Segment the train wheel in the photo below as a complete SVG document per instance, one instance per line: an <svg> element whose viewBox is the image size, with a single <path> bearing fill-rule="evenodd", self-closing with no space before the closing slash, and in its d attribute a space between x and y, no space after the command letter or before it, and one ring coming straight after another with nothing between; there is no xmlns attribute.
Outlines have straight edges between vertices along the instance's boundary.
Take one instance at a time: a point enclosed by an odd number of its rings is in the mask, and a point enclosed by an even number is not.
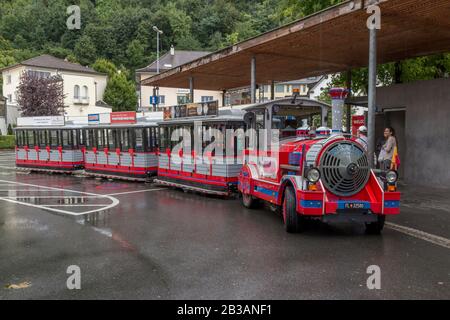
<svg viewBox="0 0 450 320"><path fill-rule="evenodd" d="M371 234L380 234L384 227L385 221L385 216L383 215L378 215L377 221L375 222L370 223L366 223L366 233Z"/></svg>
<svg viewBox="0 0 450 320"><path fill-rule="evenodd" d="M255 208L257 204L257 200L254 198L249 194L242 193L242 202L244 206L245 207L250 209Z"/></svg>
<svg viewBox="0 0 450 320"><path fill-rule="evenodd" d="M285 228L288 233L295 233L303 231L304 223L304 219L296 213L296 201L295 190L291 187L287 187L285 193L283 203L282 212Z"/></svg>

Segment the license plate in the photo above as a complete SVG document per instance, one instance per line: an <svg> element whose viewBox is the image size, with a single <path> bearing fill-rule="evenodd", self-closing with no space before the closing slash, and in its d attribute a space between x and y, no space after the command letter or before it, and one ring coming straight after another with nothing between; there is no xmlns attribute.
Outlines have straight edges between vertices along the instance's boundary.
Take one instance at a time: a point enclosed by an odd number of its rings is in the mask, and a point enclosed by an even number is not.
<svg viewBox="0 0 450 320"><path fill-rule="evenodd" d="M365 206L364 203L345 203L344 206L345 209L364 209Z"/></svg>

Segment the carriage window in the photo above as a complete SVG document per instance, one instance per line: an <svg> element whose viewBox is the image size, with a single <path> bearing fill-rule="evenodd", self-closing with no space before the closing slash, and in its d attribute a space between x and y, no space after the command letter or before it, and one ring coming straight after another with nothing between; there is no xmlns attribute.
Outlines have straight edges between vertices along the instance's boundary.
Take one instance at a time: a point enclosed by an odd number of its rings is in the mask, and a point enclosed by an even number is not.
<svg viewBox="0 0 450 320"><path fill-rule="evenodd" d="M90 140L90 135L91 137L89 130L82 130L83 132L83 138L86 148L88 148L88 149L92 147L92 144Z"/></svg>
<svg viewBox="0 0 450 320"><path fill-rule="evenodd" d="M121 131L120 129L120 134L121 150L124 151L128 151L130 148L130 142L129 131L126 129L122 129Z"/></svg>
<svg viewBox="0 0 450 320"><path fill-rule="evenodd" d="M143 130L140 128L134 130L135 136L135 149L139 151L144 151L143 146Z"/></svg>
<svg viewBox="0 0 450 320"><path fill-rule="evenodd" d="M39 133L39 146L42 148L46 147L48 143L47 138L47 130L40 130Z"/></svg>
<svg viewBox="0 0 450 320"><path fill-rule="evenodd" d="M153 152L157 148L158 142L158 138L157 133L158 135L158 129L153 127L151 127L146 129L147 131L147 138L149 151Z"/></svg>
<svg viewBox="0 0 450 320"><path fill-rule="evenodd" d="M97 142L97 148L100 149L104 147L103 130L101 129L99 129L94 132L96 132Z"/></svg>
<svg viewBox="0 0 450 320"><path fill-rule="evenodd" d="M62 134L61 132L62 138L62 144L63 148L68 148L72 147L72 141L71 130L62 130Z"/></svg>
<svg viewBox="0 0 450 320"><path fill-rule="evenodd" d="M58 136L58 131L56 130L51 130L50 133L50 145L53 147L57 147L59 145Z"/></svg>
<svg viewBox="0 0 450 320"><path fill-rule="evenodd" d="M28 143L28 147L34 147L35 144L35 140L34 131L30 130L27 131Z"/></svg>
<svg viewBox="0 0 450 320"><path fill-rule="evenodd" d="M72 130L72 143L75 148L78 148L79 144L80 146L79 139L78 130Z"/></svg>
<svg viewBox="0 0 450 320"><path fill-rule="evenodd" d="M115 132L117 132L113 129L107 129L108 143L108 148L112 150L116 148L116 145L115 140L116 142L115 136Z"/></svg>
<svg viewBox="0 0 450 320"><path fill-rule="evenodd" d="M161 150L168 148L168 128L166 127L161 127L159 130L160 134L159 138L160 142L160 146Z"/></svg>
<svg viewBox="0 0 450 320"><path fill-rule="evenodd" d="M16 138L16 145L17 147L21 147L23 144L22 140L22 136L21 131L17 131L15 132Z"/></svg>

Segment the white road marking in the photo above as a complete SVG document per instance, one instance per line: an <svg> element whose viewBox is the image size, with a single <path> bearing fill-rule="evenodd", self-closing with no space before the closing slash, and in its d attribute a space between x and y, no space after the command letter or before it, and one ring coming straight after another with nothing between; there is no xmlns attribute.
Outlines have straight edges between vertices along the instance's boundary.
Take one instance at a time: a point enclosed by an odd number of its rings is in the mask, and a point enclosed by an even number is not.
<svg viewBox="0 0 450 320"><path fill-rule="evenodd" d="M141 190L125 192L118 193L108 194L108 196L114 196L121 195L132 194L136 193L147 192L163 190L168 190L163 188L162 188L159 188L155 189L151 189Z"/></svg>
<svg viewBox="0 0 450 320"><path fill-rule="evenodd" d="M391 229L402 233L422 240L450 249L450 239L449 239L428 233L427 233L423 231L408 227L403 226L389 222L385 222L386 226Z"/></svg>
<svg viewBox="0 0 450 320"><path fill-rule="evenodd" d="M39 196L31 195L27 195L25 196L7 196L4 198L25 198L23 197L30 198L37 198L35 199L47 198L52 199L50 198L65 199L76 199L95 198L102 198L102 196L56 196ZM29 191L33 191L35 190L31 190Z"/></svg>
<svg viewBox="0 0 450 320"><path fill-rule="evenodd" d="M56 204L54 205L42 205L40 206L47 207L102 207L105 205L101 204Z"/></svg>
<svg viewBox="0 0 450 320"><path fill-rule="evenodd" d="M61 191L75 193L83 195L91 196L95 196L99 198L109 199L111 203L107 205L105 204L102 208L96 209L80 212L74 212L55 208L51 207L47 207L44 205L38 205L21 201L15 200L8 197L0 197L0 199L7 202L14 203L37 208L58 213L76 216L88 214L107 210L117 206L120 202L119 200L111 196L107 195L101 195L93 193L74 190L68 189L63 189L32 184L17 182L10 181L6 180L0 180L0 183L12 183L21 186L25 186L37 188L43 188L49 191ZM45 190L19 190L22 191L29 191L31 192L36 191L40 192ZM9 189L5 191L10 191Z"/></svg>

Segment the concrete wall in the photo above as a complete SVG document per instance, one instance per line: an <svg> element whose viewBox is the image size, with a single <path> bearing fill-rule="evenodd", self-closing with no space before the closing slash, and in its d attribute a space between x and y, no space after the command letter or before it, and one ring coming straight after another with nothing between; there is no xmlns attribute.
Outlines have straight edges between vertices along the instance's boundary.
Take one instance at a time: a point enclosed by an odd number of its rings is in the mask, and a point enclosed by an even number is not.
<svg viewBox="0 0 450 320"><path fill-rule="evenodd" d="M406 108L405 133L406 154L402 160L404 172L404 182L412 184L439 187L450 187L450 79L437 79L428 81L419 81L414 83L394 85L387 87L377 88L377 106L379 111L385 108Z"/></svg>

